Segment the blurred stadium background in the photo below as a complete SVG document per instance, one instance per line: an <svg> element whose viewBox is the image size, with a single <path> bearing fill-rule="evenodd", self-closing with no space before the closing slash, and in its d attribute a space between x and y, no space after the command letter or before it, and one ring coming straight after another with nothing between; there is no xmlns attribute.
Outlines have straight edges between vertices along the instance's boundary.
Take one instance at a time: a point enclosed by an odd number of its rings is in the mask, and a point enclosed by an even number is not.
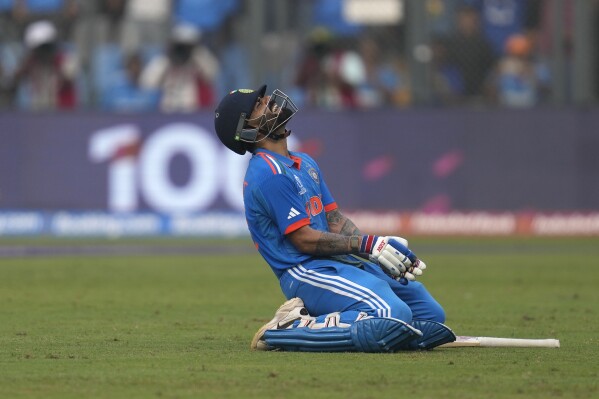
<svg viewBox="0 0 599 399"><path fill-rule="evenodd" d="M218 100L231 89L258 87L262 82L291 94L301 111L291 123L294 147L316 157L340 205L366 232L436 235L599 235L599 1L591 0L103 0L0 0L0 236L240 236L247 235L241 193L246 158L225 151L213 132L213 110Z"/></svg>

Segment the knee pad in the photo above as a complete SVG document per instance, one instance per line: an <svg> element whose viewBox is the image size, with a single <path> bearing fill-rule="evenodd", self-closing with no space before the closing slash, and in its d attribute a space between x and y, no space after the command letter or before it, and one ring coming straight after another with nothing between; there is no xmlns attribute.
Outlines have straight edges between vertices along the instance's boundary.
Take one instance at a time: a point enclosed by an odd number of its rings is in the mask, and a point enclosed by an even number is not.
<svg viewBox="0 0 599 399"><path fill-rule="evenodd" d="M357 321L348 327L334 327L315 329L304 327L281 330L267 330L264 334L264 339L269 346L282 350L289 351L314 352L393 352L416 338L421 336L421 332L415 328L400 320L389 318L368 318Z"/></svg>
<svg viewBox="0 0 599 399"><path fill-rule="evenodd" d="M413 326L422 332L422 336L403 345L399 350L429 350L443 344L456 341L456 337L452 330L444 324L429 320L414 320L412 324Z"/></svg>
<svg viewBox="0 0 599 399"><path fill-rule="evenodd" d="M404 345L422 336L420 331L401 320L389 318L372 318L357 322L352 325L352 339L357 352L394 352Z"/></svg>

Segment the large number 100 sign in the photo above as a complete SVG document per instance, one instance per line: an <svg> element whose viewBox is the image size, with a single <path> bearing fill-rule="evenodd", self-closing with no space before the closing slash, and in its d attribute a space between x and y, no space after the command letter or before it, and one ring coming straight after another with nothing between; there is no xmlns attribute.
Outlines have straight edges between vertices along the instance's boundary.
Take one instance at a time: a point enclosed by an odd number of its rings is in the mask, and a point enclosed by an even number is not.
<svg viewBox="0 0 599 399"><path fill-rule="evenodd" d="M155 211L166 213L189 213L205 210L216 200L219 194L233 210L243 210L242 183L249 156L240 156L228 150L219 143L214 134L196 125L185 123L168 124L155 131L143 142L137 126L128 124L116 126L95 132L90 139L89 156L93 162L108 162L108 206L110 211L119 212L132 212L138 210L141 198ZM185 156L190 166L189 178L182 184L175 184L169 174L170 166L176 156Z"/></svg>

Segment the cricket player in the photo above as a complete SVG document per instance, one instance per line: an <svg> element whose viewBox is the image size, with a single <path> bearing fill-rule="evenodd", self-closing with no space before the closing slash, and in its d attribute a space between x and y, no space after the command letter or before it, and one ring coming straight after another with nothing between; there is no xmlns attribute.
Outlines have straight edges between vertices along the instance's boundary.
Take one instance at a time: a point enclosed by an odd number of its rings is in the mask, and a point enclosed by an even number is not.
<svg viewBox="0 0 599 399"><path fill-rule="evenodd" d="M443 324L445 317L444 310L423 285L415 280L427 267L407 246L408 242L401 237L381 236L362 233L351 220L342 214L316 162L307 154L288 151L287 138L292 132L285 127L298 110L291 99L278 89L267 95L265 85L256 90L235 90L224 97L215 111L215 130L222 143L231 150L242 155L248 151L252 153L243 184L245 214L253 242L278 279L283 293L288 300L278 309L273 319L258 330L251 343L251 349L328 352L342 351L357 352L394 352L399 350L428 349L456 340L453 332Z"/></svg>

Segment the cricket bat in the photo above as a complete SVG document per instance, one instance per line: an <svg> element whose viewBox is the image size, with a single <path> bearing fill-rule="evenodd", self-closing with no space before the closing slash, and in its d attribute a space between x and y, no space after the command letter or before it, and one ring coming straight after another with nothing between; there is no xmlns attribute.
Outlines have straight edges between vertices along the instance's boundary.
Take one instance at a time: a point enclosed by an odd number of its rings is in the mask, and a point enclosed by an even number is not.
<svg viewBox="0 0 599 399"><path fill-rule="evenodd" d="M560 341L556 339L534 339L512 338L486 337L457 336L456 341L440 345L439 348L471 347L532 347L555 348L560 348Z"/></svg>

